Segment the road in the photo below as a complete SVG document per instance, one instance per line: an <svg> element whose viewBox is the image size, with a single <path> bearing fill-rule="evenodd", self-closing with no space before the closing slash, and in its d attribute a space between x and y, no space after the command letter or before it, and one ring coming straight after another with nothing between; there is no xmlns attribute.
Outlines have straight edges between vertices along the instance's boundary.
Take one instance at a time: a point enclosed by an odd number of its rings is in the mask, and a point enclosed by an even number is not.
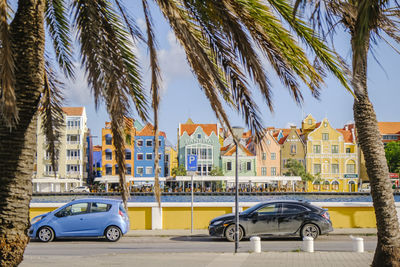
<svg viewBox="0 0 400 267"><path fill-rule="evenodd" d="M31 241L28 246L25 252L24 256L92 256L108 254L156 253L203 253L214 252L219 253L223 252L228 253L234 251L234 244L223 239L207 237L209 236L197 235L199 236L157 237L124 237L119 241L115 243L111 243L104 240L82 239L84 240L57 240L50 243L43 243L36 241ZM352 252L352 243L349 236L342 236L320 236L314 243L314 247L315 251ZM263 252L271 251L291 252L300 250L303 242L297 238L272 238L263 238L261 244ZM364 236L364 245L365 251L374 251L376 246L376 236ZM251 242L247 240L240 242L239 252L251 252Z"/></svg>

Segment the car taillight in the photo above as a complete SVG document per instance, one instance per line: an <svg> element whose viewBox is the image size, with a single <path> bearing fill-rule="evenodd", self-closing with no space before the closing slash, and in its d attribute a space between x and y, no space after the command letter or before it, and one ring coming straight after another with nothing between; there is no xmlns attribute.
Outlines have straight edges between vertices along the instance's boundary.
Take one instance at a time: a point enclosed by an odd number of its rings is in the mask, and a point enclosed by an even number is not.
<svg viewBox="0 0 400 267"><path fill-rule="evenodd" d="M321 216L328 220L330 220L330 217L328 212L324 212L320 215L323 215Z"/></svg>
<svg viewBox="0 0 400 267"><path fill-rule="evenodd" d="M119 215L124 218L125 217L121 210L119 210Z"/></svg>

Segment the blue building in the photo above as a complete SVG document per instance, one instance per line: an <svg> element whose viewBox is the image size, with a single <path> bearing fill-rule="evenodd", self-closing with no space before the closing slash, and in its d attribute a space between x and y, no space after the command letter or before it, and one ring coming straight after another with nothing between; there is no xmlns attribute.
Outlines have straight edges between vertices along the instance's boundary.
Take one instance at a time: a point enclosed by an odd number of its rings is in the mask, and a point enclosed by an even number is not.
<svg viewBox="0 0 400 267"><path fill-rule="evenodd" d="M154 164L155 160L155 156L159 156L159 164L160 172L159 177L165 177L165 168L164 164L165 150L165 142L166 136L164 132L159 131L159 149L157 155L155 155L154 146L154 139L155 141L154 132L154 127L149 123L140 131L139 131L135 137L134 154L134 177L154 177L155 175Z"/></svg>

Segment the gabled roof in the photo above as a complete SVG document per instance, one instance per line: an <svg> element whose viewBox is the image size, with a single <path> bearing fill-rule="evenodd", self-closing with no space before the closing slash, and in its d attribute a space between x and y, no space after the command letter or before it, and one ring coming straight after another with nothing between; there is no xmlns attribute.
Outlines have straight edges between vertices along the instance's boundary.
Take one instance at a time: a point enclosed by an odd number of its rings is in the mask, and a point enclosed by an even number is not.
<svg viewBox="0 0 400 267"><path fill-rule="evenodd" d="M84 107L62 107L63 112L67 115L70 116L81 116L83 115Z"/></svg>
<svg viewBox="0 0 400 267"><path fill-rule="evenodd" d="M400 122L378 122L378 126L381 134L383 135L388 134L400 134Z"/></svg>
<svg viewBox="0 0 400 267"><path fill-rule="evenodd" d="M218 128L217 124L182 124L181 123L180 128L179 136L182 136L185 131L186 131L189 136L190 136L195 132L198 127L201 127L204 132L207 136L210 136L212 133L213 131L218 137Z"/></svg>
<svg viewBox="0 0 400 267"><path fill-rule="evenodd" d="M137 136L154 136L155 134L154 127L151 123L147 123L145 127L140 131L137 134ZM165 132L161 131L159 131L159 135L164 137L165 139L166 137L166 136Z"/></svg>
<svg viewBox="0 0 400 267"><path fill-rule="evenodd" d="M221 156L232 156L236 151L236 147L233 143L223 148L221 148L221 151L226 151L225 153L221 153ZM241 144L239 144L240 148L245 152L247 156L256 156L252 153L245 147Z"/></svg>

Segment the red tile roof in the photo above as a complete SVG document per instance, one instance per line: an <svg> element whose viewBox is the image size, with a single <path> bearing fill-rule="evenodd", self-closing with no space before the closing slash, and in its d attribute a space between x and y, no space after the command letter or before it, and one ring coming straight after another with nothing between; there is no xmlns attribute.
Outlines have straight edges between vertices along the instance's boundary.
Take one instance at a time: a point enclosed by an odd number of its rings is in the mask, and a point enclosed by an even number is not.
<svg viewBox="0 0 400 267"><path fill-rule="evenodd" d="M201 127L206 135L209 136L210 136L213 131L218 137L218 129L217 124L181 124L180 127L180 131L179 136L182 136L185 131L186 131L189 136L190 136L194 133L197 128L197 127Z"/></svg>
<svg viewBox="0 0 400 267"><path fill-rule="evenodd" d="M94 146L93 147L93 151L96 151L97 152L102 150L102 146L98 145Z"/></svg>
<svg viewBox="0 0 400 267"><path fill-rule="evenodd" d="M335 129L338 131L343 134L345 144L346 143L352 143L354 142L353 138L353 134L352 134L351 130L339 129Z"/></svg>
<svg viewBox="0 0 400 267"><path fill-rule="evenodd" d="M400 134L400 122L378 122L378 126L381 134Z"/></svg>
<svg viewBox="0 0 400 267"><path fill-rule="evenodd" d="M137 136L153 136L155 135L154 126L150 123L148 123L142 130L137 133ZM164 137L165 139L166 137L166 136L165 132L161 131L159 131L159 135Z"/></svg>
<svg viewBox="0 0 400 267"><path fill-rule="evenodd" d="M236 151L236 146L234 144L230 144L230 145L226 147L228 148L229 147L228 151L224 154L221 156L232 156ZM247 156L255 156L254 154L250 152L247 148L240 144L239 143L240 148L245 152Z"/></svg>
<svg viewBox="0 0 400 267"><path fill-rule="evenodd" d="M62 107L63 112L67 114L69 116L82 116L83 114L84 107Z"/></svg>

